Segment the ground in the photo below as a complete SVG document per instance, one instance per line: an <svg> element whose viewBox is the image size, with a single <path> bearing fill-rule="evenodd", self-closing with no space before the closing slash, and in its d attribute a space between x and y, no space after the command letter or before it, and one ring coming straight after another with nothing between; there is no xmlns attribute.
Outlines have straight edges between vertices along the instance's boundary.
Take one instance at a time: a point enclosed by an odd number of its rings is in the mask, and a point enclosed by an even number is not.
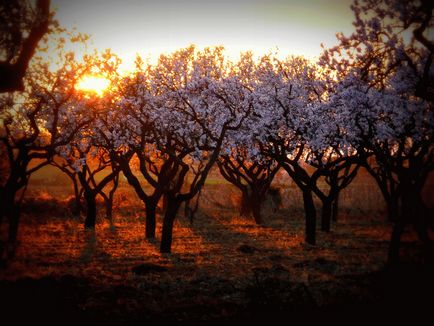
<svg viewBox="0 0 434 326"><path fill-rule="evenodd" d="M16 257L0 270L1 314L18 320L30 317L46 322L73 324L88 322L111 325L181 323L233 323L300 318L307 320L331 317L345 321L348 316L358 321L367 320L379 313L388 318L417 318L429 311L429 302L423 296L434 293L433 270L421 263L420 246L410 228L403 237L402 266L395 270L386 269L385 263L391 226L381 214L369 216L359 212L344 210L330 233L318 232L317 246L304 245L304 225L302 211L289 207L276 209L266 203L264 211L265 225L259 226L249 219L239 217L233 205L219 205L216 198L233 197L237 190L212 184L203 195L201 208L192 224L180 214L175 224L172 254L160 254L158 250L162 216L158 215L157 238L149 241L144 238L144 213L140 203L128 194L120 195L115 207L114 227L104 219L102 209L95 232L85 231L83 227L83 217L74 219L68 212L66 200L56 198L46 192L30 193L25 199Z"/></svg>

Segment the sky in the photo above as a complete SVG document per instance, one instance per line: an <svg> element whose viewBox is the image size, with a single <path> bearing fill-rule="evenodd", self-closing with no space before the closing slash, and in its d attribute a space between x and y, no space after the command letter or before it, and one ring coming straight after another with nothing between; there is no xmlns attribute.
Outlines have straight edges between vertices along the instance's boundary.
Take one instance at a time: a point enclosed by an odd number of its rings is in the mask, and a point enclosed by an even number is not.
<svg viewBox="0 0 434 326"><path fill-rule="evenodd" d="M75 27L77 31L90 34L92 38L92 46L100 50L110 48L124 60L124 69L132 68L136 53L155 62L160 53L172 51L195 43L200 49L206 46L223 45L229 57L236 59L241 51L251 50L258 55L277 50L282 57L292 54L315 58L321 53L320 43L331 46L337 43L335 35L339 31L349 34L353 29L353 15L350 9L351 0L159 0L155 1L145 0L52 0L52 7L56 12L55 17L63 27L70 29Z"/></svg>

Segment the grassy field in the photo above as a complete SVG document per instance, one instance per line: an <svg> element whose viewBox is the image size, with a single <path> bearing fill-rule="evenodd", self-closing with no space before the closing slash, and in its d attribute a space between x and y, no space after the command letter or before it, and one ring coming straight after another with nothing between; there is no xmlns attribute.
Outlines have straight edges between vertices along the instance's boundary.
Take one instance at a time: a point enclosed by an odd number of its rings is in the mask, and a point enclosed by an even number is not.
<svg viewBox="0 0 434 326"><path fill-rule="evenodd" d="M384 218L384 206L372 183L361 180L342 194L340 217L330 233L318 232L318 244L314 246L304 244L304 224L300 193L285 180L275 185L281 189L282 207L274 207L269 199L264 206L264 226L257 226L251 219L238 217L237 208L240 198L238 191L217 177L212 177L203 192L199 212L192 223L180 214L175 224L172 254L160 254L158 250L161 230L161 215L157 216L157 239L149 240L144 239L144 208L132 190L122 181L115 199L114 228L110 226L101 207L95 232L84 231L83 218L73 219L66 204L72 191L66 180L54 174L53 180L35 177L24 200L22 221L16 258L6 267L0 270L0 288L4 302L0 303L5 314L27 309L39 319L73 324L92 321L101 324L122 324L176 322L212 322L219 323L265 320L282 317L321 318L328 316L344 318L346 312L359 314L362 319L379 312L390 313L397 307L423 306L422 294L434 289L432 279L418 263L421 259L420 246L411 228L404 234L402 256L405 266L411 266L398 272L384 271L391 226Z"/></svg>

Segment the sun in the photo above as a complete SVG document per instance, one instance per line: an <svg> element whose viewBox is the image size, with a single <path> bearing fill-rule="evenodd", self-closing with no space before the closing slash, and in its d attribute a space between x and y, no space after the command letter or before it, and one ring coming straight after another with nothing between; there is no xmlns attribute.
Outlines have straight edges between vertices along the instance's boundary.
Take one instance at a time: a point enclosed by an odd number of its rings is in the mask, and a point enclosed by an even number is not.
<svg viewBox="0 0 434 326"><path fill-rule="evenodd" d="M82 90L82 91L95 93L99 96L102 96L105 91L106 91L110 84L110 81L106 78L101 76L95 75L87 75L82 78L78 83L76 87L78 90Z"/></svg>

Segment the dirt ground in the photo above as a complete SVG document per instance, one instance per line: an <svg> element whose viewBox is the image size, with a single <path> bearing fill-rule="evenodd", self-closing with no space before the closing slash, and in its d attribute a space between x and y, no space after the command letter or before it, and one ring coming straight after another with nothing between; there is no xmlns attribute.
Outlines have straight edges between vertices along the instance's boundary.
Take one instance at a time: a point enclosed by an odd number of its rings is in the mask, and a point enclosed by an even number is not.
<svg viewBox="0 0 434 326"><path fill-rule="evenodd" d="M192 224L181 213L175 224L172 254L159 254L159 238L162 218L158 215L157 238L149 241L144 238L144 213L140 203L124 195L116 202L113 228L104 218L102 209L95 232L84 231L82 219L74 219L68 213L65 202L46 193L29 195L29 200L25 201L16 257L5 267L0 270L1 315L20 321L31 316L35 320L58 324L96 323L113 325L181 323L221 324L301 318L305 321L332 318L369 321L372 316L380 314L387 318L408 319L413 321L429 311L432 300L424 300L425 296L434 293L433 269L421 264L420 245L410 228L403 237L402 266L393 270L384 269L391 227L380 214L370 216L344 210L330 233L318 232L317 246L304 245L304 225L302 212L290 207L277 209L266 204L264 210L265 225L259 226L247 218L240 218L233 206L215 205L214 199L233 195L229 192L221 193L211 187L204 196L202 206Z"/></svg>

